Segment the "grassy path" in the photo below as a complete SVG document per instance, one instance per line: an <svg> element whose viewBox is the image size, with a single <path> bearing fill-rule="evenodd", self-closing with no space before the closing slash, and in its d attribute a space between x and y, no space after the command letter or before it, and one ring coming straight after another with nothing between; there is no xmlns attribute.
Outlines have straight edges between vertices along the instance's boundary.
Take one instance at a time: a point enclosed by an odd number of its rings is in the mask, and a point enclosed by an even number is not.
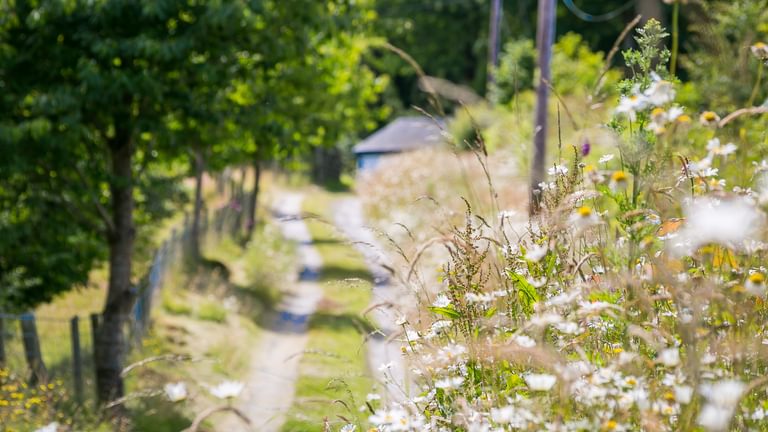
<svg viewBox="0 0 768 432"><path fill-rule="evenodd" d="M317 282L301 276L289 284L288 288L283 290L283 299L263 322L264 326L258 343L250 347L248 371L240 378L246 385L243 393L234 404L253 421L254 430L269 432L280 430L286 413L293 403L295 384L299 376L299 363L309 338L302 324L306 321L308 315L312 314L322 294ZM283 237L298 244L297 259L295 271L298 275L316 274L322 264L318 253L311 244L311 236L304 221L300 217L303 195L295 193L284 193L276 202L274 208ZM216 424L216 430L221 432L238 430L238 420L231 417Z"/></svg>
<svg viewBox="0 0 768 432"><path fill-rule="evenodd" d="M402 343L398 338L391 339L390 336L399 334L403 329L397 323L407 306L417 300L399 284L393 283L392 276L386 268L391 268L375 233L366 226L363 214L362 204L357 197L349 197L335 201L333 208L334 223L349 242L364 256L367 267L374 277L369 316L376 324L378 330L367 342L367 358L370 369L377 382L381 386L380 393L386 400L404 401L410 394L410 380L401 349Z"/></svg>
<svg viewBox="0 0 768 432"><path fill-rule="evenodd" d="M358 410L372 386L371 375L366 362L366 336L371 330L370 324L361 318L361 312L369 305L372 282L372 277L361 254L345 241L329 221L333 220L332 208L339 199L350 196L345 194L336 194L316 189L307 195L303 208L305 212L316 216L306 220L314 243L323 261L318 281L323 291L323 298L314 316L310 319L307 335L307 345L299 366L300 375L296 385L294 404L282 429L285 432L300 432L323 431L326 423L335 431L348 421L364 425L367 414Z"/></svg>

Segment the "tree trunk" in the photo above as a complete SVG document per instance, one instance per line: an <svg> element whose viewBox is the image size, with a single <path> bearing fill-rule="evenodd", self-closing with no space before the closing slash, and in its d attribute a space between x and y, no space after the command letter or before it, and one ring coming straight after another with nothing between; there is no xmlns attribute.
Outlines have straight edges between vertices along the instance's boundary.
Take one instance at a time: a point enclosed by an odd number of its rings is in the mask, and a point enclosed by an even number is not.
<svg viewBox="0 0 768 432"><path fill-rule="evenodd" d="M234 238L241 233L243 228L244 198L244 191L247 169L244 165L240 171L239 181L234 192L236 207L234 208L235 212L231 233Z"/></svg>
<svg viewBox="0 0 768 432"><path fill-rule="evenodd" d="M322 185L336 185L341 182L342 164L343 166L341 151L336 147L315 147L313 156L312 176L315 183Z"/></svg>
<svg viewBox="0 0 768 432"><path fill-rule="evenodd" d="M202 197L203 177L205 166L205 162L204 157L201 151L195 149L193 152L195 171L195 194L192 221L190 247L193 260L197 261L200 257L200 224L202 208Z"/></svg>
<svg viewBox="0 0 768 432"><path fill-rule="evenodd" d="M251 197L249 201L248 217L247 222L245 236L245 241L250 240L256 223L256 215L260 185L261 167L261 161L256 157L253 162L254 173L253 186L251 193Z"/></svg>
<svg viewBox="0 0 768 432"><path fill-rule="evenodd" d="M124 330L136 297L136 293L131 284L132 256L135 231L133 223L132 164L133 146L129 129L118 128L115 138L109 142L112 174L110 185L112 204L112 224L109 234L109 276L107 297L94 347L95 355L98 401L103 405L124 395L124 388L121 374L127 346Z"/></svg>

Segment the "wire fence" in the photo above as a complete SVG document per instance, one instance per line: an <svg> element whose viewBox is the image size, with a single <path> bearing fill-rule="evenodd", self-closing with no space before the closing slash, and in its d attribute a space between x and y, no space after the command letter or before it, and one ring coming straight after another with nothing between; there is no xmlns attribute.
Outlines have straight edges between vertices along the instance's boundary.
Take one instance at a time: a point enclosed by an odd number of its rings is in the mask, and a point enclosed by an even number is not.
<svg viewBox="0 0 768 432"><path fill-rule="evenodd" d="M39 316L30 312L18 314L0 312L0 367L9 370L18 376L25 376L30 384L45 383L55 379L68 389L77 403L81 405L86 401L95 399L94 342L100 319L99 314L77 315L65 317ZM170 272L177 271L189 256L189 242L192 236L192 220L186 213L182 224L172 230L170 235L154 253L150 267L135 288L138 294L125 332L132 347L139 347L152 324L151 313ZM230 181L229 192L217 187L222 196L226 196L224 205L214 210L210 216L208 210L202 211L199 229L200 242L220 239L224 236L236 234L244 223L244 209L249 205L241 183L237 185Z"/></svg>

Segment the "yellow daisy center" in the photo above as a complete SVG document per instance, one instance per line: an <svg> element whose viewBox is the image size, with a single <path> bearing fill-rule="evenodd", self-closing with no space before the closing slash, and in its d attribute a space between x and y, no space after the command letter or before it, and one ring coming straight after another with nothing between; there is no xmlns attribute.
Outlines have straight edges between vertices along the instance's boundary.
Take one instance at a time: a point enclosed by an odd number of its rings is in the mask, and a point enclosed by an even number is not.
<svg viewBox="0 0 768 432"><path fill-rule="evenodd" d="M627 181L628 177L626 173L623 171L615 171L612 175L611 177L612 181L617 182L623 182Z"/></svg>
<svg viewBox="0 0 768 432"><path fill-rule="evenodd" d="M761 284L765 282L765 277L762 273L758 272L755 272L750 275L748 279L751 283L757 284Z"/></svg>
<svg viewBox="0 0 768 432"><path fill-rule="evenodd" d="M676 120L681 123L687 123L691 122L691 117L685 114L681 114L683 115L678 116Z"/></svg>
<svg viewBox="0 0 768 432"><path fill-rule="evenodd" d="M577 209L577 212L580 216L585 217L589 217L592 213L592 209L586 206L582 206Z"/></svg>
<svg viewBox="0 0 768 432"><path fill-rule="evenodd" d="M716 119L716 115L714 112L710 111L707 111L702 114L702 118L705 120L710 122L715 120Z"/></svg>

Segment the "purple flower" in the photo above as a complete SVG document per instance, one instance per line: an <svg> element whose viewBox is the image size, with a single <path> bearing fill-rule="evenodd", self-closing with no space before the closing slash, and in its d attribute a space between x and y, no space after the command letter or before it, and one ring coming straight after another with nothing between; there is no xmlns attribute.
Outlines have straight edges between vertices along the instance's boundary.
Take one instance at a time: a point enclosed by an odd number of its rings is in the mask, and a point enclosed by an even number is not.
<svg viewBox="0 0 768 432"><path fill-rule="evenodd" d="M582 157L586 157L590 152L591 148L591 146L588 140L588 139L585 138L582 144L581 149L581 153Z"/></svg>

